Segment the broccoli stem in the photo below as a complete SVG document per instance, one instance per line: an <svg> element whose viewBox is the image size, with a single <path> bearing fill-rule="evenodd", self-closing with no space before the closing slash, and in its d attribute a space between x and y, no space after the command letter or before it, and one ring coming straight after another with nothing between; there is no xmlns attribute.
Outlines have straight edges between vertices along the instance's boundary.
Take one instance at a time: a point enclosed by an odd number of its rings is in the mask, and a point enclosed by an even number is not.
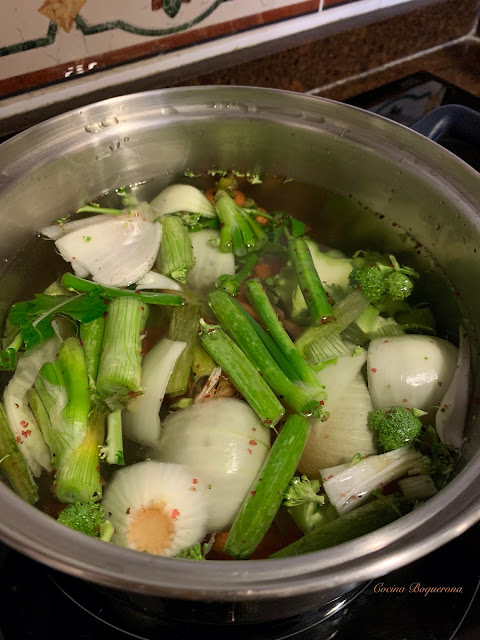
<svg viewBox="0 0 480 640"><path fill-rule="evenodd" d="M209 296L209 303L222 326L251 361L273 391L281 398L296 412L306 415L313 415L320 418L324 416L323 405L325 394L317 388L310 393L303 386L297 385L291 381L274 360L251 324L246 320L238 302L223 291L216 290L211 292Z"/></svg>
<svg viewBox="0 0 480 640"><path fill-rule="evenodd" d="M193 251L188 231L181 219L176 216L170 215L162 217L162 239L157 266L163 274L185 284L187 281L187 277L194 264L193 257Z"/></svg>
<svg viewBox="0 0 480 640"><path fill-rule="evenodd" d="M334 546L372 532L396 520L401 515L396 502L383 501L377 499L358 508L336 519L319 526L298 540L270 556L272 558L277 558L293 556L311 552Z"/></svg>
<svg viewBox="0 0 480 640"><path fill-rule="evenodd" d="M258 280L250 280L246 283L245 290L248 299L275 342L294 369L299 379L314 391L322 392L322 388L318 381L314 371L307 363L299 353L278 317L270 302L266 293Z"/></svg>
<svg viewBox="0 0 480 640"><path fill-rule="evenodd" d="M66 273L61 277L61 282L67 290L83 293L98 292L101 297L110 300L122 297L130 297L135 298L145 303L158 305L171 306L179 306L183 304L182 296L163 293L143 291L139 291L131 289L121 289L113 287L109 287L77 277L70 273Z"/></svg>
<svg viewBox="0 0 480 640"><path fill-rule="evenodd" d="M122 410L118 409L108 414L107 419L107 429L106 446L102 448L101 455L108 464L124 465L123 441L122 422L121 416Z"/></svg>
<svg viewBox="0 0 480 640"><path fill-rule="evenodd" d="M312 326L306 329L295 342L295 346L299 353L313 362L316 363L322 360L324 355L323 348L325 342L340 337L340 333L356 320L369 305L368 299L359 291L355 291L350 294L334 305L332 311L335 318L335 322L328 322L322 325Z"/></svg>
<svg viewBox="0 0 480 640"><path fill-rule="evenodd" d="M226 292L231 295L235 295L238 293L240 286L252 273L254 267L258 260L258 253L253 253L246 257L243 267L234 275L223 274L217 280L216 287Z"/></svg>
<svg viewBox="0 0 480 640"><path fill-rule="evenodd" d="M96 501L102 499L102 489L99 465L99 448L103 442L106 412L103 407L95 407L90 414L84 439L79 446L72 450L60 467L57 469L55 481L55 492L58 499L62 502L69 503Z"/></svg>
<svg viewBox="0 0 480 640"><path fill-rule="evenodd" d="M129 297L115 299L109 304L101 355L98 369L97 384L97 391L104 399L113 396L125 396L129 393L138 391L141 383L141 332L144 327L146 316L146 306L138 299Z"/></svg>
<svg viewBox="0 0 480 640"><path fill-rule="evenodd" d="M273 520L282 502L284 493L296 469L305 446L310 429L309 421L297 414L292 414L282 428L272 447L262 468L252 486L247 498L238 513L229 533L225 548L226 553L237 559L248 559L260 543Z"/></svg>
<svg viewBox="0 0 480 640"><path fill-rule="evenodd" d="M203 346L207 352L229 377L231 381L244 397L265 425L274 427L284 415L284 408L258 371L241 349L230 339L219 325L209 325L200 319L200 324L202 329L201 338Z"/></svg>
<svg viewBox="0 0 480 640"><path fill-rule="evenodd" d="M91 392L93 392L95 388L105 328L106 321L104 315L95 320L85 323L80 323L80 338L82 343L86 364L88 380Z"/></svg>
<svg viewBox="0 0 480 640"><path fill-rule="evenodd" d="M328 300L327 295L315 267L309 248L304 238L300 237L294 237L288 234L288 248L290 258L295 268L297 279L304 298L312 319L312 323L315 324L326 321L334 316L331 305Z"/></svg>
<svg viewBox="0 0 480 640"><path fill-rule="evenodd" d="M192 358L193 350L199 330L200 310L198 305L188 304L182 307L178 307L173 310L168 336L170 340L175 341L185 342L186 346L179 357L175 365L167 385L166 393L172 396L176 396L184 394L187 390L192 364Z"/></svg>
<svg viewBox="0 0 480 640"><path fill-rule="evenodd" d="M22 498L30 504L34 504L39 500L38 489L27 463L16 441L5 415L4 410L2 405L0 405L0 466L13 490Z"/></svg>

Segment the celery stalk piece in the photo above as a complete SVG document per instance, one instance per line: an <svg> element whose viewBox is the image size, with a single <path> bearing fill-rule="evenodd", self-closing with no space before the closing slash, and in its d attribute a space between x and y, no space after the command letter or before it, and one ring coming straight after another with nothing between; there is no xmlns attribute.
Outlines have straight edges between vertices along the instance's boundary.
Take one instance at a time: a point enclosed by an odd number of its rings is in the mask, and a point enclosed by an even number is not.
<svg viewBox="0 0 480 640"><path fill-rule="evenodd" d="M187 277L194 264L192 246L187 228L177 216L167 215L162 218L163 235L159 254L157 258L157 266L161 272L163 274L185 284L187 281Z"/></svg>
<svg viewBox="0 0 480 640"><path fill-rule="evenodd" d="M296 412L306 415L321 418L325 415L323 409L325 394L317 386L312 392L303 383L298 385L292 382L277 364L252 326L246 319L239 303L225 292L216 289L209 295L209 303L221 325L250 360L277 396L281 398Z"/></svg>
<svg viewBox="0 0 480 640"><path fill-rule="evenodd" d="M384 498L385 500L377 499L359 508L336 519L321 525L311 531L298 540L270 556L270 558L279 558L299 555L331 547L370 533L394 521L401 515L400 505L397 500Z"/></svg>
<svg viewBox="0 0 480 640"><path fill-rule="evenodd" d="M178 307L173 310L168 336L170 340L175 341L185 342L186 346L176 362L174 368L167 385L166 393L172 396L178 396L184 394L187 390L192 364L192 358L193 350L199 330L200 310L199 306L191 304L187 304L182 307Z"/></svg>
<svg viewBox="0 0 480 640"><path fill-rule="evenodd" d="M22 498L29 503L34 504L39 500L38 488L33 478L32 474L8 423L2 406L0 404L0 466L13 490Z"/></svg>
<svg viewBox="0 0 480 640"><path fill-rule="evenodd" d="M324 321L334 316L331 305L316 269L308 246L304 238L288 236L288 249L290 258L295 268L298 282L307 306L314 324Z"/></svg>
<svg viewBox="0 0 480 640"><path fill-rule="evenodd" d="M218 325L208 325L201 319L200 322L202 331L201 336L203 346L207 352L229 377L231 381L240 392L265 425L274 427L285 413L285 409L256 368L244 353Z"/></svg>
<svg viewBox="0 0 480 640"><path fill-rule="evenodd" d="M101 397L108 398L115 396L125 396L131 392L136 392L140 389L141 375L141 331L143 330L146 318L147 308L139 299L128 297L114 299L109 305L104 336L97 377L97 390Z"/></svg>
<svg viewBox="0 0 480 640"><path fill-rule="evenodd" d="M69 453L62 464L57 470L55 481L55 492L58 499L62 502L69 503L96 501L102 499L102 487L99 466L99 451L104 439L104 432L106 412L103 407L95 407L89 415L87 428L82 442Z"/></svg>
<svg viewBox="0 0 480 640"><path fill-rule="evenodd" d="M320 362L325 359L325 353L329 353L330 358L333 354L331 350L336 344L339 351L333 355L341 355L346 351L342 347L342 341L339 334L360 316L369 305L368 299L359 291L354 291L333 306L332 310L335 321L326 323L318 326L312 326L305 330L295 342L295 346L300 353L310 361L314 363Z"/></svg>
<svg viewBox="0 0 480 640"><path fill-rule="evenodd" d="M88 323L80 323L80 338L82 343L86 364L90 390L93 392L95 388L99 364L105 329L106 319L102 316Z"/></svg>
<svg viewBox="0 0 480 640"><path fill-rule="evenodd" d="M145 303L166 306L179 306L183 304L183 298L179 295L169 294L156 292L142 291L130 289L123 289L101 285L91 281L80 278L69 273L65 273L61 279L61 284L70 291L75 291L81 293L98 292L101 297L106 299L111 300L121 297L133 297Z"/></svg>
<svg viewBox="0 0 480 640"><path fill-rule="evenodd" d="M247 282L245 286L245 291L248 299L254 308L257 314L267 329L270 335L293 367L301 381L314 391L322 392L322 387L318 381L315 372L307 363L299 353L287 332L283 326L271 304L266 293L258 280L252 279Z"/></svg>
<svg viewBox="0 0 480 640"><path fill-rule="evenodd" d="M108 464L123 465L124 463L123 442L122 419L122 409L117 409L107 415L107 431L106 446L102 447L100 451L100 458L105 460Z"/></svg>
<svg viewBox="0 0 480 640"><path fill-rule="evenodd" d="M240 509L230 530L225 547L225 552L237 559L246 559L250 557L260 543L273 520L282 502L285 491L295 471L304 448L310 428L308 421L300 415L293 414L288 419L280 431L243 505Z"/></svg>

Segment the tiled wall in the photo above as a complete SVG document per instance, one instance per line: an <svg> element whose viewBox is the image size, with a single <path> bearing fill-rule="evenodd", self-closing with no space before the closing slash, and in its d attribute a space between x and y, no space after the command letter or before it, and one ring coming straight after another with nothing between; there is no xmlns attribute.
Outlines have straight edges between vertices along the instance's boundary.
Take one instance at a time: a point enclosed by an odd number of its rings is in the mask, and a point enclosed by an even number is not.
<svg viewBox="0 0 480 640"><path fill-rule="evenodd" d="M93 75L100 71L138 60L151 60L167 53L178 52L177 63L182 65L182 54L198 44L198 58L211 56L205 46L230 36L254 32L256 44L261 44L269 29L281 22L288 25L284 32L299 29L298 20L304 18L303 28L310 28L310 21L313 26L338 20L346 13L370 12L388 6L414 4L414 0L291 0L43 0L3 0L0 27L0 99L53 83ZM231 50L237 51L245 45L232 39Z"/></svg>

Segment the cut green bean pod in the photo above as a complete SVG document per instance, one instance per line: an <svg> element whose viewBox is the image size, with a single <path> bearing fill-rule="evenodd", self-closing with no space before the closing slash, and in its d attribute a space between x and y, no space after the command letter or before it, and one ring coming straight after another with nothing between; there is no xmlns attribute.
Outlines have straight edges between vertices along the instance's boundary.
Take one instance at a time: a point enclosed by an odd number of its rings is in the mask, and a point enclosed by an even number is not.
<svg viewBox="0 0 480 640"><path fill-rule="evenodd" d="M39 500L38 488L17 442L9 425L4 412L3 406L0 405L0 466L13 490L22 498L31 504L35 504Z"/></svg>
<svg viewBox="0 0 480 640"><path fill-rule="evenodd" d="M295 472L306 443L310 429L308 421L302 416L295 414L288 418L272 446L267 458L233 524L229 533L224 551L236 559L248 559L257 548L271 524L280 507L285 492L291 479Z"/></svg>
<svg viewBox="0 0 480 640"><path fill-rule="evenodd" d="M305 535L293 543L273 554L269 557L276 558L293 556L323 549L343 543L372 532L394 521L402 515L398 501L386 499L382 500L376 499L375 501L365 504L338 518L322 525Z"/></svg>
<svg viewBox="0 0 480 640"><path fill-rule="evenodd" d="M313 390L317 389L320 393L322 389L313 370L307 363L299 353L272 306L264 289L258 280L252 279L247 282L245 286L245 291L248 299L273 339L296 372L299 379Z"/></svg>
<svg viewBox="0 0 480 640"><path fill-rule="evenodd" d="M303 237L298 237L288 236L288 244L289 256L294 266L300 288L311 316L313 324L325 319L333 316L332 308L328 300L327 295L315 267L308 245Z"/></svg>
<svg viewBox="0 0 480 640"><path fill-rule="evenodd" d="M278 397L286 402L294 411L308 416L312 415L319 418L324 417L323 405L325 398L324 392L316 388L313 393L304 384L298 385L292 382L277 364L251 324L246 320L240 304L233 298L223 291L218 290L210 292L209 303L221 325L255 366L258 371Z"/></svg>
<svg viewBox="0 0 480 640"><path fill-rule="evenodd" d="M206 351L228 376L231 381L240 392L265 425L274 427L285 413L285 409L268 385L245 354L223 330L220 326L206 324L202 319L200 322L202 330L201 336L202 344Z"/></svg>

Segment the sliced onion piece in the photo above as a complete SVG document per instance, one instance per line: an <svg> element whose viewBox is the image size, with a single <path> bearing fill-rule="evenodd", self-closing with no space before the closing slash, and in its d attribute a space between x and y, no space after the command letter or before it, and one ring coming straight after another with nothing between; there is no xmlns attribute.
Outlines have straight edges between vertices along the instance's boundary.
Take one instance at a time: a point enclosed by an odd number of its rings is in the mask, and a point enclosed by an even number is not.
<svg viewBox="0 0 480 640"><path fill-rule="evenodd" d="M215 218L216 214L214 208L205 195L198 189L190 185L180 184L175 184L167 187L151 201L150 206L157 211L158 214L163 215L181 212L187 212L200 214L205 217Z"/></svg>
<svg viewBox="0 0 480 640"><path fill-rule="evenodd" d="M227 531L244 501L270 450L270 429L263 425L255 413L245 401L232 398L222 398L192 405L169 415L163 422L160 440L151 453L151 457L160 460L184 465L206 482L209 488L210 506L207 526L209 533Z"/></svg>
<svg viewBox="0 0 480 640"><path fill-rule="evenodd" d="M368 350L367 364L368 384L374 409L389 409L395 406L421 409L433 417L441 401L453 378L458 358L458 349L451 343L440 338L421 335L405 335L377 338L371 341Z"/></svg>
<svg viewBox="0 0 480 640"><path fill-rule="evenodd" d="M159 414L168 383L176 362L186 346L186 342L172 341L166 337L151 349L145 356L142 363L142 370L141 387L144 393L134 399L123 413L122 418L124 435L134 441L153 444L160 436L161 423Z"/></svg>
<svg viewBox="0 0 480 640"><path fill-rule="evenodd" d="M347 343L350 352L345 355L337 357L336 363L328 365L316 374L318 381L325 386L325 390L327 397L325 401L325 409L330 412L335 410L340 400L342 400L347 390L363 368L367 359L367 351L363 348L357 353L354 351L355 345Z"/></svg>
<svg viewBox="0 0 480 640"><path fill-rule="evenodd" d="M463 434L467 415L470 386L470 348L468 336L463 327L460 327L458 358L452 381L447 390L440 403L440 407L436 414L435 424L438 436L442 442L452 445L457 448L461 448L463 441Z"/></svg>
<svg viewBox="0 0 480 640"><path fill-rule="evenodd" d="M132 217L127 215L113 218L104 218L103 222L84 226L58 239L55 243L63 258L71 264L77 276L84 277L90 273L94 281L109 286L123 287L134 283L147 273L153 267L158 251L162 233L161 224L150 222L140 217Z"/></svg>
<svg viewBox="0 0 480 640"><path fill-rule="evenodd" d="M61 223L54 224L44 228L40 232L40 234L49 239L56 240L72 232L83 228L87 226L93 225L105 222L106 218L104 215L100 215Z"/></svg>
<svg viewBox="0 0 480 640"><path fill-rule="evenodd" d="M182 289L181 285L176 281L162 274L152 271L150 271L137 281L135 288L138 290L142 290L146 289L155 290L172 290L181 291Z"/></svg>
<svg viewBox="0 0 480 640"><path fill-rule="evenodd" d="M42 468L51 471L51 453L45 441L40 428L28 404L26 394L33 386L40 369L45 363L54 361L61 343L61 339L55 336L43 344L27 352L19 358L15 373L6 388L4 394L4 404L6 416L13 433L32 473L36 477L40 476Z"/></svg>
<svg viewBox="0 0 480 640"><path fill-rule="evenodd" d="M102 505L115 531L111 542L122 547L161 556L173 556L182 550L202 541L206 534L206 526L208 507L207 487L204 482L179 465L147 461L118 470L105 492Z"/></svg>
<svg viewBox="0 0 480 640"><path fill-rule="evenodd" d="M311 428L309 436L298 466L299 471L311 478L321 479L320 470L349 462L358 453L364 456L375 454L376 450L374 435L368 425L368 414L372 409L372 405L367 387L361 374L357 373L326 421L315 419L310 420Z"/></svg>
<svg viewBox="0 0 480 640"><path fill-rule="evenodd" d="M233 253L223 253L218 248L212 244L212 240L219 240L220 235L218 231L205 229L190 234L194 259L194 265L188 275L188 286L199 295L204 295L211 290L219 276L224 274L235 275L235 261Z"/></svg>

